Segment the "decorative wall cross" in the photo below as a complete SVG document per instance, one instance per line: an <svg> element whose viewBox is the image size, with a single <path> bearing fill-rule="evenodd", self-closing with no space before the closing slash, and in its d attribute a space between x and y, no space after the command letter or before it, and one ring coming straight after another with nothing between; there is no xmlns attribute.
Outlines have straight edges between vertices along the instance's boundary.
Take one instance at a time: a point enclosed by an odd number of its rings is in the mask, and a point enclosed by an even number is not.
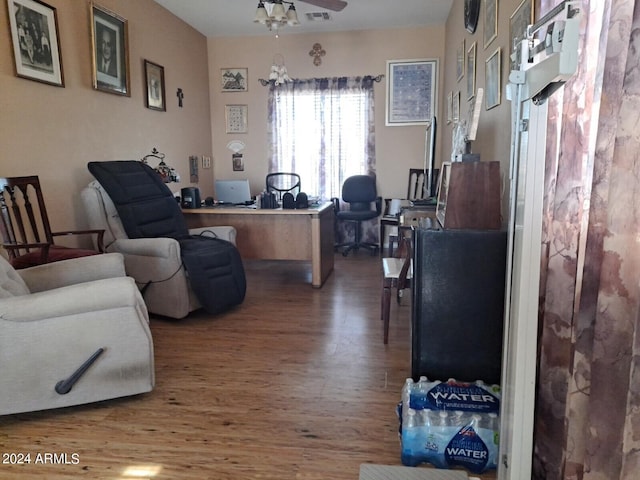
<svg viewBox="0 0 640 480"><path fill-rule="evenodd" d="M314 66L318 66L322 63L321 57L325 56L326 52L319 43L315 43L312 48L312 49L309 53L310 56L314 57L313 62Z"/></svg>

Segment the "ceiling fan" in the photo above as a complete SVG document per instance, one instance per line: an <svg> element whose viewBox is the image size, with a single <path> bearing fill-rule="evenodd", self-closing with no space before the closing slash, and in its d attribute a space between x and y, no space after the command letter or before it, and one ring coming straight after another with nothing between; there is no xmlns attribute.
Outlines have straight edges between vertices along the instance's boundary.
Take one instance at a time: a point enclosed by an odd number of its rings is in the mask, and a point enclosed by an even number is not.
<svg viewBox="0 0 640 480"><path fill-rule="evenodd" d="M299 0L299 1L330 10L337 11L341 11L347 6L347 2L342 0Z"/></svg>

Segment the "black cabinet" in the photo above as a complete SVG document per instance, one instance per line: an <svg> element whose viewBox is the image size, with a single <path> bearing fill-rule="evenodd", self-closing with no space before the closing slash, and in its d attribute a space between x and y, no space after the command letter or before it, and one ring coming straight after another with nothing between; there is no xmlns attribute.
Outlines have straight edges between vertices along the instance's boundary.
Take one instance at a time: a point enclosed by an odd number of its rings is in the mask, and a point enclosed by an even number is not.
<svg viewBox="0 0 640 480"><path fill-rule="evenodd" d="M482 380L486 383L499 384L502 359L503 322L507 232L496 230L441 230L420 228L414 230L414 272L413 279L411 376L417 380L419 376L425 375L431 380L445 380L452 378L462 381Z"/></svg>

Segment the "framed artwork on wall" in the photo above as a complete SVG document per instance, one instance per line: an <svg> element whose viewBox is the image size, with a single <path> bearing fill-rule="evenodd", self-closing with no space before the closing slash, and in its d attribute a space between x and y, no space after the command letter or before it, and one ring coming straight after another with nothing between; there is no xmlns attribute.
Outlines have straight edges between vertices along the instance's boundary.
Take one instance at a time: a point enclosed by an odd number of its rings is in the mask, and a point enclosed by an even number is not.
<svg viewBox="0 0 640 480"><path fill-rule="evenodd" d="M467 89L467 100L473 99L475 95L475 88L476 66L476 42L473 42L469 49L467 50L466 63Z"/></svg>
<svg viewBox="0 0 640 480"><path fill-rule="evenodd" d="M484 48L486 49L491 42L497 37L498 27L498 0L484 0Z"/></svg>
<svg viewBox="0 0 640 480"><path fill-rule="evenodd" d="M452 123L453 119L453 92L449 92L447 98L447 124L448 124Z"/></svg>
<svg viewBox="0 0 640 480"><path fill-rule="evenodd" d="M226 133L247 133L248 129L248 105L226 105L225 108Z"/></svg>
<svg viewBox="0 0 640 480"><path fill-rule="evenodd" d="M386 126L426 125L437 110L435 102L437 97L438 59L420 59L418 60L397 60L387 61Z"/></svg>
<svg viewBox="0 0 640 480"><path fill-rule="evenodd" d="M127 19L91 2L90 11L92 50L92 64L93 88L97 90L126 96L130 96L129 81L128 25Z"/></svg>
<svg viewBox="0 0 640 480"><path fill-rule="evenodd" d="M501 49L500 47L486 60L485 71L485 105L487 110L497 106L501 103Z"/></svg>
<svg viewBox="0 0 640 480"><path fill-rule="evenodd" d="M465 40L463 39L457 50L456 55L456 77L458 82L464 77L465 69L465 56L466 52L465 47Z"/></svg>
<svg viewBox="0 0 640 480"><path fill-rule="evenodd" d="M164 69L163 67L147 60L144 60L144 66L146 90L146 105L149 109L161 111L166 111L165 94Z"/></svg>
<svg viewBox="0 0 640 480"><path fill-rule="evenodd" d="M221 68L221 82L222 92L244 92L248 91L248 68Z"/></svg>
<svg viewBox="0 0 640 480"><path fill-rule="evenodd" d="M535 9L533 0L523 0L510 17L510 22L509 43L510 53L515 45L524 39L526 27L534 22L535 14ZM510 69L515 69L515 66L521 62L517 58L515 61L511 60L511 65Z"/></svg>
<svg viewBox="0 0 640 480"><path fill-rule="evenodd" d="M460 119L460 91L458 91L453 95L452 112L453 122L458 122Z"/></svg>
<svg viewBox="0 0 640 480"><path fill-rule="evenodd" d="M16 76L57 86L64 87L64 82L59 39L56 9L38 0L7 0L10 28L15 66Z"/></svg>

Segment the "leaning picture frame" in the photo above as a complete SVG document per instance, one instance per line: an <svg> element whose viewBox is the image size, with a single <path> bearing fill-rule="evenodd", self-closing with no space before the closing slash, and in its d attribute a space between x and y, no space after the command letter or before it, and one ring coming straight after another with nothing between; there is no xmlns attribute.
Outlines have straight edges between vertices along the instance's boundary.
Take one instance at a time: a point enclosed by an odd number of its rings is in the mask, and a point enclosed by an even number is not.
<svg viewBox="0 0 640 480"><path fill-rule="evenodd" d="M415 59L413 60L393 60L387 61L386 126L427 125L437 112L436 101L437 97L438 59Z"/></svg>
<svg viewBox="0 0 640 480"><path fill-rule="evenodd" d="M164 71L164 67L145 59L144 61L144 65L146 92L146 107L153 110L166 111L165 90Z"/></svg>
<svg viewBox="0 0 640 480"><path fill-rule="evenodd" d="M16 76L64 88L64 80L56 9L39 0L7 0L8 12Z"/></svg>
<svg viewBox="0 0 640 480"><path fill-rule="evenodd" d="M130 97L128 38L128 24L127 20L113 12L92 2L90 6L90 19L92 50L92 73L93 89L101 91Z"/></svg>

